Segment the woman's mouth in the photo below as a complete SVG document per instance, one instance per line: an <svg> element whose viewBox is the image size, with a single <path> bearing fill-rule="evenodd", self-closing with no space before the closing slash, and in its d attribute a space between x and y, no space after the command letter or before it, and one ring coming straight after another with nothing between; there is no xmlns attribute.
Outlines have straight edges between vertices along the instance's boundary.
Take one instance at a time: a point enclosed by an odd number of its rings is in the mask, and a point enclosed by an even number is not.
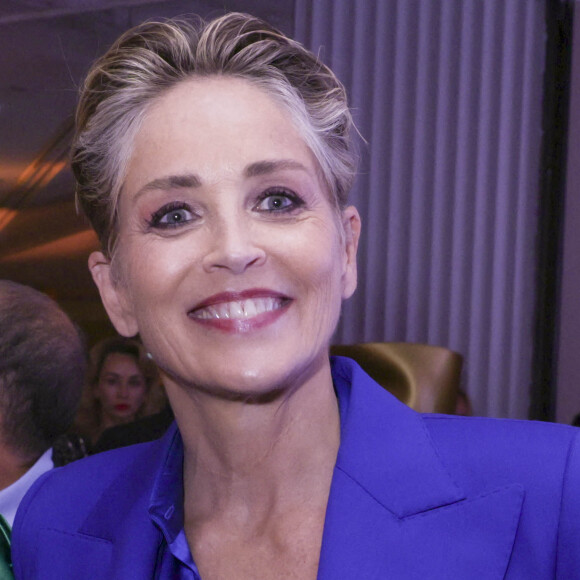
<svg viewBox="0 0 580 580"><path fill-rule="evenodd" d="M267 312L270 312L282 307L284 301L280 298L268 297L270 298L258 298L222 303L195 310L192 314L193 318L206 319L248 319Z"/></svg>
<svg viewBox="0 0 580 580"><path fill-rule="evenodd" d="M224 293L213 296L200 304L189 313L189 317L201 323L213 326L222 330L246 332L266 325L278 318L292 300L282 295L268 291L258 290L250 290L238 293Z"/></svg>
<svg viewBox="0 0 580 580"><path fill-rule="evenodd" d="M129 409L129 405L127 404L117 404L116 406L115 404L115 409L120 412L126 411Z"/></svg>

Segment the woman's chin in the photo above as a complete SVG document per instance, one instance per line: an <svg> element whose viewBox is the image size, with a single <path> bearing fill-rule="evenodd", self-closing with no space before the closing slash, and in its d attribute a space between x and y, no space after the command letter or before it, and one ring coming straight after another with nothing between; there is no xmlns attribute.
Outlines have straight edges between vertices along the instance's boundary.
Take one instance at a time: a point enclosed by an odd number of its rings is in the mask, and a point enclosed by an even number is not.
<svg viewBox="0 0 580 580"><path fill-rule="evenodd" d="M112 421L114 425L118 425L125 424L131 422L135 420L135 415L132 413L128 414L124 413L120 414L119 412L112 417Z"/></svg>
<svg viewBox="0 0 580 580"><path fill-rule="evenodd" d="M272 365L270 357L261 357L259 361L237 365L232 364L224 365L216 372L215 368L198 382L190 387L220 399L250 403L268 403L287 396L320 370L320 360L309 360L302 365L290 364L284 365L282 360L278 360L278 364ZM326 356L323 360L329 361Z"/></svg>
<svg viewBox="0 0 580 580"><path fill-rule="evenodd" d="M274 377L269 373L262 373L256 370L252 370L241 373L221 376L209 381L204 381L204 386L196 385L196 388L216 398L231 401L239 401L249 403L263 403L270 402L282 396L290 388L287 381L280 377Z"/></svg>

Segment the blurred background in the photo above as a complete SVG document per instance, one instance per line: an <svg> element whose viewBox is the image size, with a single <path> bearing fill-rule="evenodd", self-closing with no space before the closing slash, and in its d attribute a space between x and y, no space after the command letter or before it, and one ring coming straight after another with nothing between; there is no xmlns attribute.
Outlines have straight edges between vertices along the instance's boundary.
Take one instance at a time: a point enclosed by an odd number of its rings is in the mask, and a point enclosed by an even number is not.
<svg viewBox="0 0 580 580"><path fill-rule="evenodd" d="M578 80L580 64L573 41L575 2L555 0L189 0L1 0L0 5L0 275L49 293L83 327L91 344L113 332L85 264L97 241L84 219L76 213L68 155L77 90L91 62L126 29L146 19L194 13L212 17L234 9L261 16L319 54L336 71L348 89L360 133L361 169L352 197L362 214L364 230L359 259L360 281L356 296L346 304L335 342L390 341L422 342L449 347L465 356L464 384L477 414L568 421L580 410L580 257L579 159Z"/></svg>

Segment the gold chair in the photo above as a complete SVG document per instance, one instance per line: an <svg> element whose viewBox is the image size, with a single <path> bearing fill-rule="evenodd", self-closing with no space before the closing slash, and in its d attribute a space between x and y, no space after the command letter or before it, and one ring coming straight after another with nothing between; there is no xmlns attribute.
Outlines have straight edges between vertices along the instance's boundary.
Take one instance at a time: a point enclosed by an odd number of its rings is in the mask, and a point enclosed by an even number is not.
<svg viewBox="0 0 580 580"><path fill-rule="evenodd" d="M364 343L348 345L333 345L330 350L331 355L345 356L353 359L377 382L403 402L415 410L424 413L454 413L463 362L463 357L458 353L443 347L422 344L389 342L390 343Z"/></svg>

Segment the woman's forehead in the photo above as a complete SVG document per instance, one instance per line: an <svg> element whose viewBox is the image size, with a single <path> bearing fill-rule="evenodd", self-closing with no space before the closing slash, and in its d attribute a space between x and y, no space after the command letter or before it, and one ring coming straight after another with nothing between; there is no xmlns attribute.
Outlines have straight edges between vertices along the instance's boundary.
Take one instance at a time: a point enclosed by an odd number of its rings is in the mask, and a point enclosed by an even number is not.
<svg viewBox="0 0 580 580"><path fill-rule="evenodd" d="M301 135L284 109L263 90L242 79L221 77L185 80L155 102L148 112L136 136L132 154L127 169L124 190L133 194L151 182L166 176L188 175L201 180L215 180L252 172L252 168L269 163L301 166L318 175L317 162Z"/></svg>

